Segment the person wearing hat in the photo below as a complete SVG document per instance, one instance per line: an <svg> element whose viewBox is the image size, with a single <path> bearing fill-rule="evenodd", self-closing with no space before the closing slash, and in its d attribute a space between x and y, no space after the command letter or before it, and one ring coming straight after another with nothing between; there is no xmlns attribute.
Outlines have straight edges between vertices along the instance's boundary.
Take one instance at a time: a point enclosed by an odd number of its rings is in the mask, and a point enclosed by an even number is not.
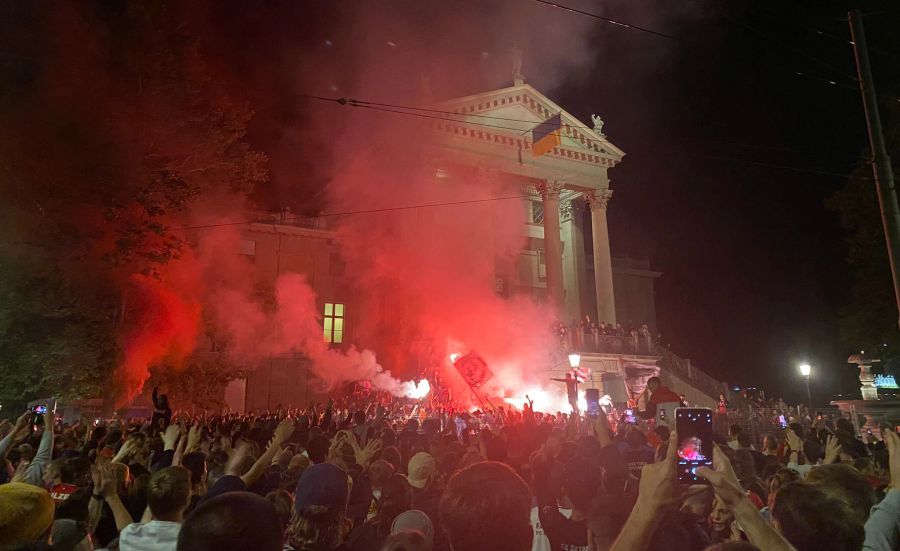
<svg viewBox="0 0 900 551"><path fill-rule="evenodd" d="M320 463L311 466L304 471L296 487L294 508L295 514L290 529L289 544L296 549L337 549L342 547L351 527L347 514L347 507L350 491L351 479L345 471L331 463Z"/></svg>
<svg viewBox="0 0 900 551"><path fill-rule="evenodd" d="M399 514L394 520L391 529L391 534L394 535L406 531L415 531L421 533L425 538L429 546L433 545L434 535L434 527L430 518L423 512L419 510L413 509Z"/></svg>
<svg viewBox="0 0 900 551"><path fill-rule="evenodd" d="M7 545L13 545L46 541L54 518L54 503L48 491L32 484L14 482L0 485L0 544Z"/></svg>
<svg viewBox="0 0 900 551"><path fill-rule="evenodd" d="M423 511L431 519L438 519L439 507L444 488L438 474L436 462L433 456L425 452L419 452L412 457L408 464L408 474L409 482L413 489L412 509ZM438 530L439 540L442 532ZM436 543L435 547L441 547Z"/></svg>

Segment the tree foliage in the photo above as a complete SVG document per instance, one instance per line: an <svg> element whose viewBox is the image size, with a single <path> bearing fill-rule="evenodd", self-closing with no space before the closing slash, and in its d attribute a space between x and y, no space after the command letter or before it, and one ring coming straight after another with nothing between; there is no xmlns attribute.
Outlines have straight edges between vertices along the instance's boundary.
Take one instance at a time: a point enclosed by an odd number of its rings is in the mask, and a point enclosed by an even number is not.
<svg viewBox="0 0 900 551"><path fill-rule="evenodd" d="M827 206L838 213L842 227L846 230L846 259L852 269L852 287L848 289L845 303L840 312L841 340L849 350L861 350L880 356L886 369L895 370L900 363L900 327L898 323L898 314L879 205L871 166L866 161L855 171L844 187L827 199ZM900 159L900 110L892 105L881 111L887 130L885 134L890 154L894 160ZM900 173L900 165L894 162L895 179ZM868 152L862 160L868 161Z"/></svg>
<svg viewBox="0 0 900 551"><path fill-rule="evenodd" d="M249 192L267 180L266 157L246 144L244 133L253 111L233 103L212 77L177 1L72 0L59 2L10 2L0 4L0 35L4 36L0 64L0 215L6 221L0 230L0 396L24 396L50 392L71 397L95 396L105 390L119 353L117 342L129 317L123 313L130 275L137 273L163 278L165 265L179 262L190 244L184 227L220 212L236 212Z"/></svg>

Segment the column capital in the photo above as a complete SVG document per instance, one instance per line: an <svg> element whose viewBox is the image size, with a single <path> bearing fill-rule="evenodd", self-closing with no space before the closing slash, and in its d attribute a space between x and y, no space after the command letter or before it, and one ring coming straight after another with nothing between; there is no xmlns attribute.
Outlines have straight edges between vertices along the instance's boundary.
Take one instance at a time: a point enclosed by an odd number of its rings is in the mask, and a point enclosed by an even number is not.
<svg viewBox="0 0 900 551"><path fill-rule="evenodd" d="M604 189L602 190L596 190L583 193L584 198L592 210L602 209L605 210L613 194L613 189Z"/></svg>
<svg viewBox="0 0 900 551"><path fill-rule="evenodd" d="M547 197L555 199L558 199L559 193L564 187L564 182L551 180L543 180L536 185L535 187L542 197Z"/></svg>

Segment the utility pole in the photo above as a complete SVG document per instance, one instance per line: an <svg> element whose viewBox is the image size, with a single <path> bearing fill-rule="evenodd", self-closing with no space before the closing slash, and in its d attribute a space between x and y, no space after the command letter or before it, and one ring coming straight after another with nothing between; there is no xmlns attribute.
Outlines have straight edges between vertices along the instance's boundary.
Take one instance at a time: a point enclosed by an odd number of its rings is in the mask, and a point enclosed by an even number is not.
<svg viewBox="0 0 900 551"><path fill-rule="evenodd" d="M873 159L872 163L879 204L884 228L885 238L899 316L900 316L900 283L897 279L900 275L897 262L900 258L900 215L891 164L884 140L874 84L869 59L862 16L860 10L851 10L848 15L864 109L867 121L868 131ZM898 328L900 328L900 317L898 317Z"/></svg>

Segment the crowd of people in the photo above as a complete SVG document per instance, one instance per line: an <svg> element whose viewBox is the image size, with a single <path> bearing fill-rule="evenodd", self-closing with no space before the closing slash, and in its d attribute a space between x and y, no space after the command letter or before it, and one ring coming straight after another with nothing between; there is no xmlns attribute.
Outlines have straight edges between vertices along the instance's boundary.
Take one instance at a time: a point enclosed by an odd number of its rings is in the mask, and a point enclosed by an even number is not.
<svg viewBox="0 0 900 551"><path fill-rule="evenodd" d="M862 442L848 419L805 426L795 423L757 443L737 424L715 438L713 467L696 470L702 484L679 484L676 467L678 438L669 426L650 419L541 412L529 406L465 417L464 412L410 410L373 403L362 409L345 403L311 404L305 408L245 414L191 416L171 410L164 396L157 396L153 418L103 421L85 419L70 425L33 410L0 425L0 549L32 550L292 550L614 551L892 550L900 543L900 436L889 426L880 427L873 442ZM647 403L666 388L654 385Z"/></svg>

